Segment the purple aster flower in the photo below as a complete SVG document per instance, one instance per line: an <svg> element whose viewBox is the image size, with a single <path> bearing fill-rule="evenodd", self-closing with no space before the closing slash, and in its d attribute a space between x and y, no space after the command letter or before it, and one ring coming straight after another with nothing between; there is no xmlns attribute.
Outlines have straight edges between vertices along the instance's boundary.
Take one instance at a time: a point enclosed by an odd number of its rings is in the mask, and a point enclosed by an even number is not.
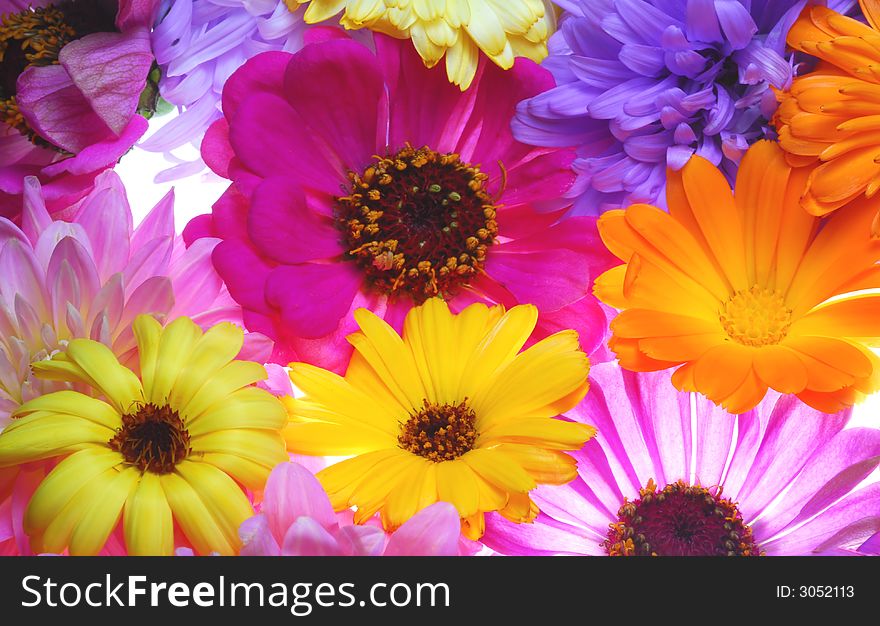
<svg viewBox="0 0 880 626"><path fill-rule="evenodd" d="M572 417L588 419L600 433L577 454L579 477L564 487L539 487L532 495L541 512L533 524L512 524L497 515L488 517L484 543L500 553L520 555L573 554L589 555L624 554L697 555L740 554L793 555L840 555L877 553L880 528L880 482L864 481L880 464L880 429L847 427L851 413L822 414L789 396L770 396L754 410L735 417L701 397L675 391L666 373L633 374L613 364L600 364L591 369L591 391Z"/></svg>
<svg viewBox="0 0 880 626"><path fill-rule="evenodd" d="M557 87L521 103L512 126L517 140L539 146L577 147L578 157L572 165L579 177L569 193L574 199L573 214L594 214L635 203L663 204L666 168L680 169L694 152L708 159L733 180L740 158L750 144L769 135L768 120L777 106L770 86L785 88L792 78L792 62L784 56L785 34L808 0L556 0L564 10L559 30L550 40L550 55L543 63L555 76ZM829 0L838 11L852 4L851 0Z"/></svg>
<svg viewBox="0 0 880 626"><path fill-rule="evenodd" d="M185 161L169 153L191 142L197 149L208 126L221 116L220 103L222 88L229 76L248 59L262 52L282 50L294 53L303 47L307 25L302 21L305 5L294 11L289 10L283 0L163 0L159 13L160 18L152 35L153 50L162 71L160 93L165 100L179 107L182 113L141 144L142 149L166 153L166 157L177 165L156 177L159 182L197 173L205 167L201 158Z"/></svg>

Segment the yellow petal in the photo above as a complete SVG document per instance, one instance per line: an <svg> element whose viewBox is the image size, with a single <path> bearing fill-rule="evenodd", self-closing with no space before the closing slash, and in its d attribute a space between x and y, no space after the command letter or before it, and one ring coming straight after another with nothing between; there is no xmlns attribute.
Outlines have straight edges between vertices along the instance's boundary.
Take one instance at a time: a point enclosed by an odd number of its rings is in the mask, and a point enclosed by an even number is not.
<svg viewBox="0 0 880 626"><path fill-rule="evenodd" d="M241 328L229 322L225 322L214 325L198 338L191 352L186 358L185 365L180 372L170 394L170 405L175 406L187 406L196 392L224 366L237 356L243 344L243 332Z"/></svg>
<svg viewBox="0 0 880 626"><path fill-rule="evenodd" d="M495 443L518 443L556 450L576 450L581 448L583 444L595 435L596 429L591 426L550 418L524 418L499 422L487 430L481 432L476 442L476 447L487 447Z"/></svg>
<svg viewBox="0 0 880 626"><path fill-rule="evenodd" d="M226 474L218 468L206 463L185 461L177 465L175 471L181 475L199 495L202 501L211 513L230 545L238 548L240 544L238 529L242 522L254 514L250 503L240 487Z"/></svg>
<svg viewBox="0 0 880 626"><path fill-rule="evenodd" d="M111 350L101 343L85 339L74 339L68 343L67 352L70 357L94 382L96 387L121 415L127 413L134 403L144 399L144 393L140 381L132 371L120 364Z"/></svg>
<svg viewBox="0 0 880 626"><path fill-rule="evenodd" d="M270 473L276 464L263 464L254 460L235 455L219 453L205 453L200 457L201 461L215 466L252 491L261 491L264 487Z"/></svg>
<svg viewBox="0 0 880 626"><path fill-rule="evenodd" d="M115 435L115 431L98 424L77 417L65 415L45 415L36 414L17 420L3 432L0 438L0 466L7 466L50 458L97 445L103 447Z"/></svg>
<svg viewBox="0 0 880 626"><path fill-rule="evenodd" d="M262 464L277 464L287 460L284 443L279 433L272 431L249 429L231 429L211 432L191 439L191 446L193 454L207 453L220 453L231 454L251 459Z"/></svg>
<svg viewBox="0 0 880 626"><path fill-rule="evenodd" d="M577 333L573 331L562 331L544 339L520 354L489 381L484 388L477 390L472 397L471 406L476 414L478 430L489 428L496 422L521 416L546 416L559 414L548 412L547 408L583 386L589 371L589 360L580 350Z"/></svg>
<svg viewBox="0 0 880 626"><path fill-rule="evenodd" d="M256 382L267 378L266 370L261 364L248 361L232 361L222 367L193 395L191 400L179 410L186 420L194 420L205 411L225 404L231 394Z"/></svg>
<svg viewBox="0 0 880 626"><path fill-rule="evenodd" d="M124 532L127 551L131 556L160 556L174 554L173 517L158 475L146 471L142 476L139 484L127 501L124 510Z"/></svg>
<svg viewBox="0 0 880 626"><path fill-rule="evenodd" d="M106 448L92 447L74 453L60 462L40 484L28 504L25 520L25 527L28 532L46 528L88 482L112 468L123 463L121 454Z"/></svg>
<svg viewBox="0 0 880 626"><path fill-rule="evenodd" d="M199 554L207 555L215 551L223 555L232 555L237 552L238 543L230 543L199 494L185 479L176 473L160 475L160 479L167 501L171 508L174 519L195 549Z"/></svg>
<svg viewBox="0 0 880 626"><path fill-rule="evenodd" d="M141 378L145 393L148 397L152 389L162 328L160 324L152 315L138 315L132 326L138 348Z"/></svg>
<svg viewBox="0 0 880 626"><path fill-rule="evenodd" d="M287 423L288 415L282 403L268 391L255 387L248 387L239 390L227 397L221 406L204 412L194 419L187 422L187 428L191 436L195 437L213 431L237 428L246 428L279 430Z"/></svg>
<svg viewBox="0 0 880 626"><path fill-rule="evenodd" d="M15 416L22 416L35 411L42 411L49 413L70 415L84 419L114 430L121 426L121 418L118 412L105 402L71 390L60 391L40 396L20 406L15 412Z"/></svg>
<svg viewBox="0 0 880 626"><path fill-rule="evenodd" d="M183 367L186 363L197 341L202 335L200 328L187 317L180 317L171 322L162 330L157 351L152 387L145 390L149 401L161 405L168 404L172 389Z"/></svg>
<svg viewBox="0 0 880 626"><path fill-rule="evenodd" d="M439 500L451 503L455 506L461 517L465 518L477 513L479 507L480 493L477 485L478 479L470 467L463 460L455 460L436 463L437 485Z"/></svg>
<svg viewBox="0 0 880 626"><path fill-rule="evenodd" d="M136 487L141 471L129 465L121 471L110 470L110 476L100 479L100 490L90 507L86 510L73 530L69 548L71 555L97 555L119 522L125 502ZM73 500L80 498L83 494L78 494Z"/></svg>
<svg viewBox="0 0 880 626"><path fill-rule="evenodd" d="M511 493L529 491L537 486L535 481L521 466L514 462L513 458L489 449L473 449L461 457L462 461L472 468L482 479L492 483L502 489Z"/></svg>

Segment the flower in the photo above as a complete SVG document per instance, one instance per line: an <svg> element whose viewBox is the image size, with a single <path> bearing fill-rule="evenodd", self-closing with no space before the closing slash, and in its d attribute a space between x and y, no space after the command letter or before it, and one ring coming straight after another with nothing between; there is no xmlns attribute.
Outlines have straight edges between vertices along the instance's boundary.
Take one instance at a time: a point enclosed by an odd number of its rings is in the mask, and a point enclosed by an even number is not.
<svg viewBox="0 0 880 626"><path fill-rule="evenodd" d="M283 0L254 1L236 3L220 0L191 0L179 2L165 0L159 10L160 19L152 34L152 48L163 74L159 84L162 98L183 109L182 113L138 145L142 149L164 153L179 165L159 174L157 181L187 176L202 170L205 164L200 157L193 161L182 160L170 154L172 150L191 142L198 146L211 123L221 116L220 103L222 89L229 76L249 58L259 53L272 50L297 51L304 45L307 26L302 19L304 8L293 13L288 10Z"/></svg>
<svg viewBox="0 0 880 626"><path fill-rule="evenodd" d="M565 202L559 198L572 182L570 151L531 148L512 140L508 124L516 102L549 86L549 74L523 58L507 73L484 61L473 84L465 94L449 84L440 71L427 69L407 44L376 33L375 52L335 31L324 31L336 38L307 46L295 55L269 51L250 60L227 81L223 96L224 118L212 124L202 145L203 156L215 172L234 181L208 215L195 217L183 233L188 242L203 236L222 238L212 258L234 298L242 304L246 326L276 339L275 361L303 360L340 371L352 352L344 337L355 328L351 312L362 305L399 327L409 307L437 294L445 297L457 311L474 301L505 304L534 303L540 310L543 336L574 324L588 353L601 343L606 317L589 291L590 279L611 264L590 217L558 224Z"/></svg>
<svg viewBox="0 0 880 626"><path fill-rule="evenodd" d="M64 352L33 366L39 376L85 385L104 397L103 401L74 390L57 391L27 402L15 412L13 422L0 435L0 468L64 457L36 489L25 511L24 526L35 551L89 555L99 552L121 519L125 545L131 555L170 555L174 551L176 527L199 553L235 554L239 549L238 526L254 512L240 484L251 490L261 490L273 466L288 459L279 430L287 420L282 404L268 392L252 385L267 376L262 364L234 359L244 342L241 329L230 323L220 323L203 332L190 318L179 317L164 328L152 316L140 315L133 325L139 351L140 377L122 365L106 345L87 339L71 339Z"/></svg>
<svg viewBox="0 0 880 626"><path fill-rule="evenodd" d="M400 38L411 38L415 48L427 67L433 67L445 56L446 73L449 81L460 86L462 91L469 88L478 70L480 50L503 70L513 68L515 56L524 57L539 62L547 56L547 39L555 27L555 14L543 0L463 0L452 2L433 0L377 0L370 2L355 0L285 0L293 12L302 4L310 2L303 19L309 23L316 23L332 17L344 9L339 21L348 29L370 28Z"/></svg>
<svg viewBox="0 0 880 626"><path fill-rule="evenodd" d="M791 165L815 164L801 199L802 206L815 216L828 214L862 195L871 199L880 187L880 137L875 120L880 111L876 94L880 93L880 82L873 69L880 61L880 51L873 46L880 33L874 28L821 6L810 6L805 9L788 34L788 42L792 47L818 57L823 61L814 71L796 78L788 91L778 92L780 104L774 120L779 132L780 145L786 150ZM862 0L861 4L870 20L872 3ZM880 234L880 222L874 222L873 231Z"/></svg>
<svg viewBox="0 0 880 626"><path fill-rule="evenodd" d="M694 156L681 171L668 173L667 198L671 214L642 204L604 214L598 223L601 236L612 252L625 263L598 277L594 291L603 301L624 311L611 322L612 337L609 343L624 369L648 371L678 367L671 381L681 391L699 391L734 414L755 408L769 388L796 396L814 408L829 413L848 407L880 388L880 362L868 346L876 344L880 294L863 291L880 287L874 266L880 257L880 241L869 238L868 228L876 208L864 200L822 222L802 210L797 202L809 172L790 169L778 144L765 141L754 145L743 159L733 195L722 173L707 161Z"/></svg>
<svg viewBox="0 0 880 626"><path fill-rule="evenodd" d="M579 156L572 165L579 178L571 190L574 214L594 214L635 203L662 203L667 169L679 170L693 153L710 160L733 182L740 159L749 145L767 135L768 120L776 107L771 85L784 88L791 82L792 66L784 57L785 33L804 4L804 0L717 0L670 2L663 0L566 0L557 3L565 9L558 32L551 38L550 55L543 65L553 73L557 86L518 105L513 135L522 142L540 146L576 146Z"/></svg>
<svg viewBox="0 0 880 626"><path fill-rule="evenodd" d="M32 0L25 3L0 0L0 119L0 216L15 217L20 209L24 177L30 175L40 178L51 213L69 206L87 194L96 175L114 164L147 129L147 121L137 113L153 59L150 49L149 32L156 0L121 0L110 7L99 0Z"/></svg>
<svg viewBox="0 0 880 626"><path fill-rule="evenodd" d="M533 496L543 511L532 525L512 525L496 515L488 516L484 544L504 554L667 555L852 555L867 538L880 529L880 482L856 488L880 464L880 429L847 427L851 410L825 416L797 402L794 398L772 394L753 410L738 416L730 415L704 399L673 391L666 372L633 374L607 363L591 369L591 393L570 416L597 424L599 435L573 456L578 459L579 477L564 487L539 487Z"/></svg>
<svg viewBox="0 0 880 626"><path fill-rule="evenodd" d="M438 501L449 502L457 509L465 536L474 540L482 536L484 512L496 510L514 522L531 521L538 512L528 496L537 483L563 484L577 475L573 459L562 451L578 449L595 433L591 427L554 418L576 405L586 392L589 364L574 331L561 331L518 353L536 326L537 310L524 304L507 310L475 303L454 316L442 300L434 298L407 313L402 338L379 317L363 308L354 313L361 330L348 337L356 350L344 377L304 363L291 363L291 379L305 397L285 399L291 421L284 433L291 452L315 455L355 455L316 473L336 511L357 506L354 522L361 525L379 511L384 529L395 531L418 511Z"/></svg>
<svg viewBox="0 0 880 626"><path fill-rule="evenodd" d="M10 415L23 403L48 393L72 387L65 381L39 379L32 374L32 366L64 348L70 339L87 338L102 342L128 366L137 360L135 338L130 326L138 314L149 313L168 319L187 314L205 327L224 320L241 324L241 315L212 266L210 256L217 240L204 239L185 249L181 237L174 234L173 195L169 194L152 209L136 230L132 226L132 216L122 183L114 172L104 172L96 178L94 189L76 206L68 210L71 222L53 221L46 209L38 180L30 176L24 182L21 228L0 217L0 328L0 431L9 423ZM0 522L0 551L8 541L7 549L29 553L27 539L21 531L21 515L31 492L50 468L38 463L19 472L18 467L8 471L8 491L0 486L0 520L12 516L7 523ZM264 337L249 332L245 357L263 360L272 352Z"/></svg>
<svg viewBox="0 0 880 626"><path fill-rule="evenodd" d="M239 531L243 544L241 554L247 556L454 556L472 551L461 545L459 515L454 506L444 502L437 502L420 511L390 535L375 526L352 526L348 515L335 513L325 492L310 471L295 463L284 463L273 469L266 484L261 513L245 521Z"/></svg>

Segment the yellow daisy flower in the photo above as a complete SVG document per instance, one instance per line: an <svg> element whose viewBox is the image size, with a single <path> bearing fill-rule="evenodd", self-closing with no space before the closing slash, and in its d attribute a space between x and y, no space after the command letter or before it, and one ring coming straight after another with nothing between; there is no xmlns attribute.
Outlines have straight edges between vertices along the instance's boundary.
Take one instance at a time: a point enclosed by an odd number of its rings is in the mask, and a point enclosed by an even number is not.
<svg viewBox="0 0 880 626"><path fill-rule="evenodd" d="M0 435L0 468L60 457L60 462L37 488L25 512L24 525L34 551L91 555L98 554L121 519L127 551L133 555L172 555L177 526L198 553L234 554L239 550L238 526L254 512L242 488L261 490L273 466L288 459L280 430L288 419L282 404L268 392L251 385L267 377L263 365L235 359L243 343L242 329L224 322L204 332L187 317L179 318L164 328L152 317L141 314L133 324L140 357L140 377L122 365L104 344L86 339L71 339L65 352L33 366L38 377L88 385L104 398L98 399L71 389L47 394L24 404L13 413L14 420Z"/></svg>
<svg viewBox="0 0 880 626"><path fill-rule="evenodd" d="M555 26L555 13L541 0L285 0L292 12L302 4L309 2L304 18L307 23L321 22L344 10L339 22L348 29L370 28L399 38L410 38L427 67L434 67L445 54L447 75L450 81L465 90L471 83L477 70L479 50L483 51L491 60L504 69L510 69L517 55L539 62L547 56L547 41Z"/></svg>
<svg viewBox="0 0 880 626"><path fill-rule="evenodd" d="M291 364L291 380L305 395L299 399L285 398L292 421L284 432L290 451L312 455L355 455L316 474L337 510L356 506L355 523L363 523L379 511L385 530L395 530L421 509L441 500L452 503L460 513L464 535L477 540L484 532L484 512L497 511L514 522L531 522L539 511L528 495L538 483L565 484L576 476L576 460L561 451L578 449L596 433L594 427L553 418L577 405L587 392L588 358L579 348L577 332L569 330L557 333L520 352L535 327L538 311L530 304L505 310L476 303L454 316L442 300L434 298L407 313L402 337L380 318L363 308L354 313L361 330L348 337L355 350L344 377L304 363Z"/></svg>

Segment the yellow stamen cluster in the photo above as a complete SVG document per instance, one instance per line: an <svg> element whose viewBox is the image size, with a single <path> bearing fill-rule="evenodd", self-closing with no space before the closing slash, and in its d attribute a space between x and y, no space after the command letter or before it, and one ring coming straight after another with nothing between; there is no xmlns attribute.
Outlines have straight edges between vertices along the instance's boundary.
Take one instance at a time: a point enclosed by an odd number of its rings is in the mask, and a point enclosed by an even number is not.
<svg viewBox="0 0 880 626"><path fill-rule="evenodd" d="M781 294L756 285L747 290L739 291L724 304L720 316L720 321L730 338L743 345L755 347L766 345L777 344L785 338L792 321L792 311L787 307Z"/></svg>

